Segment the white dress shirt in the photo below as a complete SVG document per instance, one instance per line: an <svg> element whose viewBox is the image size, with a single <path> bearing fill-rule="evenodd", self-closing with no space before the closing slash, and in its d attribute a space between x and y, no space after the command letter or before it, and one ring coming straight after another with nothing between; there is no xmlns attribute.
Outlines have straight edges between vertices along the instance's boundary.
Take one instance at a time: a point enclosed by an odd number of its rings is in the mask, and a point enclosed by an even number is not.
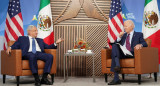
<svg viewBox="0 0 160 86"><path fill-rule="evenodd" d="M131 46L131 44L132 39L134 32L134 31L133 29L130 33L130 39L129 40ZM119 36L117 39L117 41L118 43L121 39ZM123 46L126 47L126 39L125 42ZM128 35L127 33L127 35L126 38Z"/></svg>
<svg viewBox="0 0 160 86"><path fill-rule="evenodd" d="M31 36L27 36L29 37L29 42L30 44L28 52L32 52L32 37ZM36 51L42 52L41 51L41 50L38 44L36 39L34 37L36 46Z"/></svg>

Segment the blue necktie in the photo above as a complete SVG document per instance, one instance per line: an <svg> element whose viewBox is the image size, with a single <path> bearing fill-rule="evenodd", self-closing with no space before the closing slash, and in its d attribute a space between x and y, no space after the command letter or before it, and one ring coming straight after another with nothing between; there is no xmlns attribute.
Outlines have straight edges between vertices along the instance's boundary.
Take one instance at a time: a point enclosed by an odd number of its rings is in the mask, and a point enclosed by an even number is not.
<svg viewBox="0 0 160 86"><path fill-rule="evenodd" d="M32 53L36 54L34 53L36 53L36 49L35 40L36 39L32 38Z"/></svg>

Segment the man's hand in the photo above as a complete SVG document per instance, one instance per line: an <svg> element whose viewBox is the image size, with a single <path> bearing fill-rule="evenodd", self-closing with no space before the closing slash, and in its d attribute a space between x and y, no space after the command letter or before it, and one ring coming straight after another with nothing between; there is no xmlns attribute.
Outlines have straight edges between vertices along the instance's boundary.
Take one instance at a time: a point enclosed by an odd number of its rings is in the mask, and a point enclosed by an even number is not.
<svg viewBox="0 0 160 86"><path fill-rule="evenodd" d="M134 48L137 50L142 49L143 45L142 47L142 44L137 44Z"/></svg>
<svg viewBox="0 0 160 86"><path fill-rule="evenodd" d="M64 41L65 40L60 38L56 41L56 45L57 44Z"/></svg>
<svg viewBox="0 0 160 86"><path fill-rule="evenodd" d="M6 51L7 54L11 53L11 48L9 46Z"/></svg>
<svg viewBox="0 0 160 86"><path fill-rule="evenodd" d="M123 32L120 32L119 37L121 38L124 34L126 32L121 31Z"/></svg>

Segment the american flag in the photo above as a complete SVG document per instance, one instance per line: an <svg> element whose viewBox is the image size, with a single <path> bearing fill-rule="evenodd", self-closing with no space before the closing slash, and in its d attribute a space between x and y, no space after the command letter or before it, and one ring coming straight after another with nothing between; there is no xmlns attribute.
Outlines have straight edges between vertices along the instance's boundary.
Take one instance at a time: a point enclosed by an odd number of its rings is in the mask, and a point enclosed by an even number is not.
<svg viewBox="0 0 160 86"><path fill-rule="evenodd" d="M108 44L111 43L112 43L116 40L119 35L120 32L123 31L124 31L123 25L123 21L122 14L121 4L120 0L112 0L111 3L110 12L109 17L108 32ZM109 46L111 47L110 44Z"/></svg>
<svg viewBox="0 0 160 86"><path fill-rule="evenodd" d="M7 46L7 44L10 40L15 41L17 40L19 36L23 36L24 35L23 26L22 13L21 15L20 1L18 0L10 0L9 2L7 15L6 20L5 30L4 37L4 50L6 50Z"/></svg>

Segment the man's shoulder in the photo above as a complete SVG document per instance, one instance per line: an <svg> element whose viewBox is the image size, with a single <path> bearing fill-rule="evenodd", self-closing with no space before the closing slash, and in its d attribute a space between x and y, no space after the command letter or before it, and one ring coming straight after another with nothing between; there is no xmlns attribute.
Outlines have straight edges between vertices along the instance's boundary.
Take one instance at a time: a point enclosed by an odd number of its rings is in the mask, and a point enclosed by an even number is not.
<svg viewBox="0 0 160 86"><path fill-rule="evenodd" d="M40 41L44 41L43 40L42 38L36 38L36 40Z"/></svg>
<svg viewBox="0 0 160 86"><path fill-rule="evenodd" d="M140 35L144 35L143 34L142 32L134 32L134 34L142 36Z"/></svg>
<svg viewBox="0 0 160 86"><path fill-rule="evenodd" d="M29 37L26 36L19 36L19 39L25 39Z"/></svg>

